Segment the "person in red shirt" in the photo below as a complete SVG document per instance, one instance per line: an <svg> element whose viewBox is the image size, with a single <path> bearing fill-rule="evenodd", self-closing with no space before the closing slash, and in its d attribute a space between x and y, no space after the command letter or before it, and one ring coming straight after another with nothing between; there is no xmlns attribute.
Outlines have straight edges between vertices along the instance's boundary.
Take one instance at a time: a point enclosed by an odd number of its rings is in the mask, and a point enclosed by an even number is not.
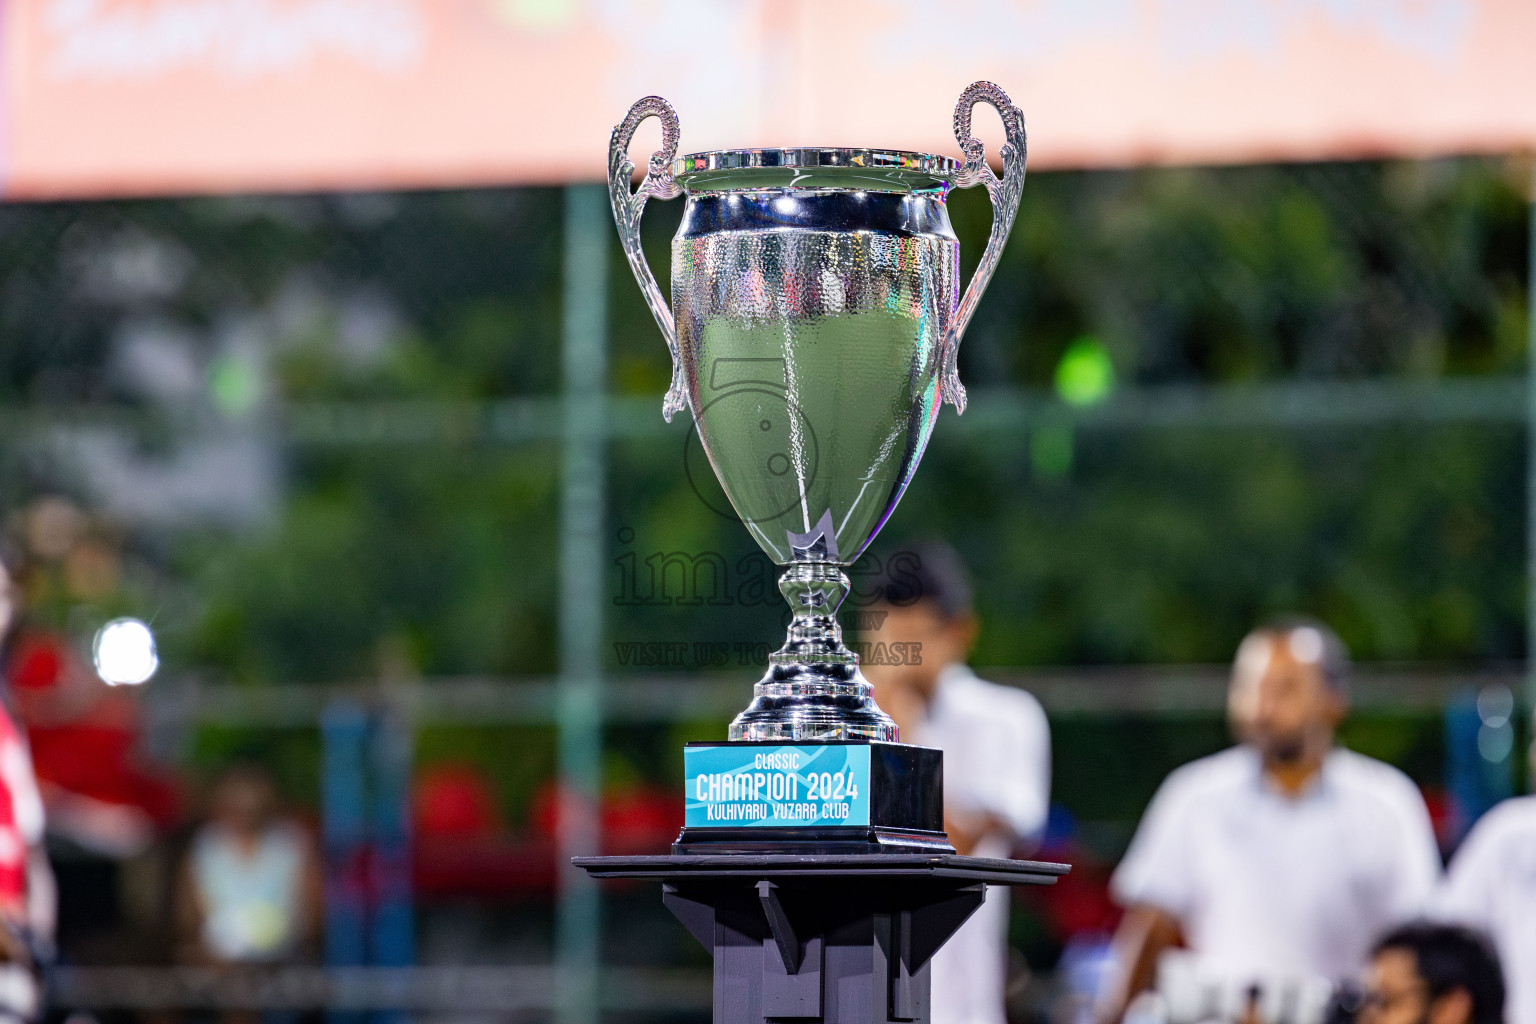
<svg viewBox="0 0 1536 1024"><path fill-rule="evenodd" d="M142 723L141 695L133 687L111 686L101 678L65 624L88 619L121 601L122 543L110 527L57 496L32 501L20 514L15 561L10 566L14 588L9 600L12 633L3 661L8 707L25 736L48 814L50 835L96 857L117 860L141 853L181 822L182 794L175 774L147 760L141 751Z"/></svg>
<svg viewBox="0 0 1536 1024"><path fill-rule="evenodd" d="M7 691L16 718L27 734L33 768L48 808L52 832L85 850L113 859L138 854L179 822L182 802L177 781L157 766L145 763L138 750L142 731L139 697L128 688L108 686L64 637L29 626L18 631L5 660Z"/></svg>
<svg viewBox="0 0 1536 1024"><path fill-rule="evenodd" d="M26 744L7 711L0 706L0 1019L33 1020L40 1011L40 988L37 975L39 954L51 944L56 895L43 846L44 810ZM0 652L15 616L16 600L8 572L0 562Z"/></svg>

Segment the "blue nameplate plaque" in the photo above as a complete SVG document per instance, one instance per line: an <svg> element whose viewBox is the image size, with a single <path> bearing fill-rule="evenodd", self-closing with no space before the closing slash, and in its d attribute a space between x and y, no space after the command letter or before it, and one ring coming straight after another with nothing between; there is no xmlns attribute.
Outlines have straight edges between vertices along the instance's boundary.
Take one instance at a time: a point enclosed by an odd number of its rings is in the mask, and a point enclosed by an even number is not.
<svg viewBox="0 0 1536 1024"><path fill-rule="evenodd" d="M855 741L781 743L769 742L688 743L684 749L685 827L678 844L691 847L728 842L746 848L761 842L818 839L828 841L949 847L942 831L942 754L939 750L898 743Z"/></svg>
<svg viewBox="0 0 1536 1024"><path fill-rule="evenodd" d="M802 744L726 743L685 747L685 825L690 828L870 826L871 822L871 745L866 743L828 743Z"/></svg>

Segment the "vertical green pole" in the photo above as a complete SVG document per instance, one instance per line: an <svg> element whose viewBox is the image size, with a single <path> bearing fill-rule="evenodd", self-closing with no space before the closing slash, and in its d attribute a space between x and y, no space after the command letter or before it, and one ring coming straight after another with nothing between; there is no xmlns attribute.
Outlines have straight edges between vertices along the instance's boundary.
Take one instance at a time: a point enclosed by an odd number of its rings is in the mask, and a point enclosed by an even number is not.
<svg viewBox="0 0 1536 1024"><path fill-rule="evenodd" d="M606 406L606 264L612 229L605 190L595 185L572 185L565 189L563 292L563 457L560 520L560 672L557 713L561 808L558 837L560 881L556 941L557 984L556 1017L559 1024L596 1024L599 1018L598 969L600 946L600 905L597 884L569 864L572 856L598 854L600 837L598 810L601 783L603 628L602 608Z"/></svg>
<svg viewBox="0 0 1536 1024"><path fill-rule="evenodd" d="M1526 417L1527 469L1527 632L1525 718L1531 730L1533 749L1536 749L1536 168L1533 168L1529 200L1528 248L1527 332L1528 393ZM1527 791L1536 793L1536 762L1527 766ZM1527 762L1535 762L1536 757L1527 757Z"/></svg>

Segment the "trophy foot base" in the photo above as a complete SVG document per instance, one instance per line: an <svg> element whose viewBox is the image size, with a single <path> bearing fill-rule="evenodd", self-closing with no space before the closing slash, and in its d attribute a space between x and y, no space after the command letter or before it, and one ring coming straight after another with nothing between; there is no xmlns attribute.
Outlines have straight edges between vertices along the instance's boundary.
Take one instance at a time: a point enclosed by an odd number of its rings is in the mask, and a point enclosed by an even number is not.
<svg viewBox="0 0 1536 1024"><path fill-rule="evenodd" d="M906 854L921 853L953 854L955 850L944 832L876 826L831 826L822 828L805 827L684 828L671 848L674 855L760 855L775 854L812 856L843 854Z"/></svg>
<svg viewBox="0 0 1536 1024"><path fill-rule="evenodd" d="M753 702L731 722L727 735L732 742L811 743L833 741L898 742L900 732L892 719L876 705L870 685L854 665L825 663L793 664L771 664L765 677L756 684Z"/></svg>
<svg viewBox="0 0 1536 1024"><path fill-rule="evenodd" d="M896 742L899 734L894 725L877 719L863 720L840 714L813 714L806 714L804 708L797 708L792 717L786 719L782 710L768 711L758 718L746 711L732 722L729 731L730 740L736 742L810 743L834 741Z"/></svg>

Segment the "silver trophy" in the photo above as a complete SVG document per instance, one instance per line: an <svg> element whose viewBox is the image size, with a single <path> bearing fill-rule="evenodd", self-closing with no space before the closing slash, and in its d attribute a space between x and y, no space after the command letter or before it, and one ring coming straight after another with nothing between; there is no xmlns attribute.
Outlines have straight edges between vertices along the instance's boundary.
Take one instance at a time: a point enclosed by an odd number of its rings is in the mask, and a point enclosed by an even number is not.
<svg viewBox="0 0 1536 1024"><path fill-rule="evenodd" d="M963 412L967 397L956 370L958 343L996 266L1015 217L1025 175L1026 139L1023 115L997 85L980 81L964 89L954 113L954 131L965 161L918 153L862 149L748 149L676 156L680 126L673 107L656 95L636 102L610 138L609 183L613 211L630 265L672 353L673 375L662 409L666 420L687 406L722 490L764 551L785 569L778 586L794 611L785 645L773 654L751 704L729 726L732 741L898 740L896 724L876 705L855 654L844 645L836 614L850 587L844 570L861 555L890 516L917 468L944 400ZM995 216L986 249L963 294L959 282L959 244L946 213L947 192L979 183L989 192ZM673 243L670 309L641 250L640 220L648 199L688 196L682 222ZM1006 126L1000 179L985 162L983 144L970 133L974 106L992 104ZM637 190L627 150L639 125L650 116L662 121L663 141Z"/></svg>

